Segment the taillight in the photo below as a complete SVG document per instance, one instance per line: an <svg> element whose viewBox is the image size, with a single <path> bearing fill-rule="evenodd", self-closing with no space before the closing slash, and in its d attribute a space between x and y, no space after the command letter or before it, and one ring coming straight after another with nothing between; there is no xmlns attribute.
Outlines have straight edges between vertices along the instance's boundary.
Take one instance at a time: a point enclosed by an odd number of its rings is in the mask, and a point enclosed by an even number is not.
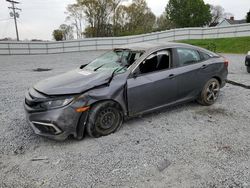
<svg viewBox="0 0 250 188"><path fill-rule="evenodd" d="M228 67L229 61L226 59L224 59L224 66L227 67Z"/></svg>

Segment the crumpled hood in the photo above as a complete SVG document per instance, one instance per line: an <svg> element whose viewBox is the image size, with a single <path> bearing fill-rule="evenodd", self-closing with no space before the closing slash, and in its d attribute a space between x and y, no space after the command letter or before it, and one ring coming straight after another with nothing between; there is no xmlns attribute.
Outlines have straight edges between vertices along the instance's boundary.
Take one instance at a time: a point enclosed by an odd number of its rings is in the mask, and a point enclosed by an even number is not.
<svg viewBox="0 0 250 188"><path fill-rule="evenodd" d="M46 94L47 95L57 95L76 94L81 93L85 91L94 87L102 85L108 83L110 78L112 74L112 70L111 72L93 72L80 69L76 69L69 72L56 76L41 81L34 85L34 88L42 93Z"/></svg>

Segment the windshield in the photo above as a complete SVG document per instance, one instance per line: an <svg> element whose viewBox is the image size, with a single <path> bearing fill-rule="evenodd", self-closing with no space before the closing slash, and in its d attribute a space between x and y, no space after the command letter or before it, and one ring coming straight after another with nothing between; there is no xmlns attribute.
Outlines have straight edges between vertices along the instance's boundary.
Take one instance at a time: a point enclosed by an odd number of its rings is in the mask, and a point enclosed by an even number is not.
<svg viewBox="0 0 250 188"><path fill-rule="evenodd" d="M142 52L137 52L126 49L117 49L108 52L104 54L88 64L88 65L83 68L85 70L97 72L106 71L112 71L117 70L115 71L121 73L126 71L130 65L131 65L144 53Z"/></svg>

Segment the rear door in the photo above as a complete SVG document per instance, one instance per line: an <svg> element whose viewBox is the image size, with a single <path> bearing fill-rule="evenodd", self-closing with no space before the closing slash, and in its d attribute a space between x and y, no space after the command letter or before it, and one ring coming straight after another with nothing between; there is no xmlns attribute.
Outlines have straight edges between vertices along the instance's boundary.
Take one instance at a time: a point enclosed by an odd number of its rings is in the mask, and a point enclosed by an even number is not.
<svg viewBox="0 0 250 188"><path fill-rule="evenodd" d="M145 60L141 62L137 68L133 71L127 81L127 88L128 106L129 112L131 115L146 111L152 109L163 106L175 100L177 96L177 82L175 78L176 71L173 68L173 61L172 54L171 50L162 50L148 56Z"/></svg>
<svg viewBox="0 0 250 188"><path fill-rule="evenodd" d="M197 96L201 90L202 86L204 82L204 78L207 76L203 74L200 74L200 71L207 68L207 64L205 63L201 57L199 52L197 50L189 48L177 48L176 47L175 52L177 54L178 60L176 66L175 64L177 71L178 69L178 78L176 78L178 81L178 98L183 100L188 99L186 100L193 98Z"/></svg>

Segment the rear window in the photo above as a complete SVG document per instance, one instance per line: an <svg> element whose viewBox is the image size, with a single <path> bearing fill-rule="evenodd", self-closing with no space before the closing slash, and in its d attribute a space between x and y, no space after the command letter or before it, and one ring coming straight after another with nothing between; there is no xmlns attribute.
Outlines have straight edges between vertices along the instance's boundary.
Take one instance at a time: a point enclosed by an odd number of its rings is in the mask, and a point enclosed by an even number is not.
<svg viewBox="0 0 250 188"><path fill-rule="evenodd" d="M201 58L199 53L198 52L198 51L192 49L178 48L177 49L177 53L179 57L179 66L184 66L192 64L194 64L201 61Z"/></svg>
<svg viewBox="0 0 250 188"><path fill-rule="evenodd" d="M202 61L203 60L207 60L211 58L211 56L203 52L199 52L201 56Z"/></svg>

